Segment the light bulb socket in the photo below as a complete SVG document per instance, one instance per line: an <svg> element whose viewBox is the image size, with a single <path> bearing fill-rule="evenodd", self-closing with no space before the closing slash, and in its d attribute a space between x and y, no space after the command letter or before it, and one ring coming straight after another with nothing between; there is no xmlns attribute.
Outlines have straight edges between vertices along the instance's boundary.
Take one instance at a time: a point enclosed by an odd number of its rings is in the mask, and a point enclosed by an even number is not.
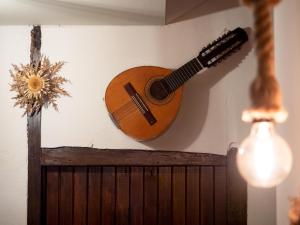
<svg viewBox="0 0 300 225"><path fill-rule="evenodd" d="M261 122L267 122L280 123L285 122L288 116L288 114L286 110L285 109L275 110L269 110L263 109L251 108L244 111L243 111L242 115L242 119L243 121L248 123Z"/></svg>
<svg viewBox="0 0 300 225"><path fill-rule="evenodd" d="M273 119L259 118L261 119L255 119L251 122L254 123L259 123L264 122L275 123L275 120Z"/></svg>

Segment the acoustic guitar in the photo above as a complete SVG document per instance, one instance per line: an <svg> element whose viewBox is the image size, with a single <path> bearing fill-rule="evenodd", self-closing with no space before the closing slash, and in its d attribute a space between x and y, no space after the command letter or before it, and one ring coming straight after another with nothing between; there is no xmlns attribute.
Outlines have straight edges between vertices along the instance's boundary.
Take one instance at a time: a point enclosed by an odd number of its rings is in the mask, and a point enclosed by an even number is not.
<svg viewBox="0 0 300 225"><path fill-rule="evenodd" d="M203 69L214 66L234 52L238 50L248 39L247 32L240 27L230 31L207 46L202 49L199 55L188 62L178 69L174 71L164 68L152 66L144 66L132 68L123 72L115 77L109 84L106 90L105 97L105 101L109 114L115 125L127 135L137 140L142 141L154 139L164 132L174 120L180 107L183 90L182 85L196 74Z"/></svg>

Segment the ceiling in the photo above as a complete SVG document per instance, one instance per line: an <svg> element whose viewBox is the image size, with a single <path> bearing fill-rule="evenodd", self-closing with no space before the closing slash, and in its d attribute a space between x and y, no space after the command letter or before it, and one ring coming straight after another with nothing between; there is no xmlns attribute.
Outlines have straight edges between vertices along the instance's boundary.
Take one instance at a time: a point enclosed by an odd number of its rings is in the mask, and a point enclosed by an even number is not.
<svg viewBox="0 0 300 225"><path fill-rule="evenodd" d="M190 12L194 12L192 17L200 16L212 12L208 9L219 10L234 7L238 5L239 0L228 0L224 1L214 0L130 0L0 0L0 25L10 25L47 24L75 25L87 24L91 25L96 24L124 25L143 24L162 24L176 22L182 18L182 20L191 18L187 16ZM201 9L195 12L196 8Z"/></svg>

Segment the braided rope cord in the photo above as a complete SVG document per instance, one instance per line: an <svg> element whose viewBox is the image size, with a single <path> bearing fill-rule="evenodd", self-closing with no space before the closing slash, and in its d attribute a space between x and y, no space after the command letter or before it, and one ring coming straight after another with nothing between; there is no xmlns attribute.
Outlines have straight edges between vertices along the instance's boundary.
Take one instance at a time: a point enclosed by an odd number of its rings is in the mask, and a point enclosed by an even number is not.
<svg viewBox="0 0 300 225"><path fill-rule="evenodd" d="M274 5L279 2L277 0L244 0L246 4L251 5L254 11L255 25L256 51L258 63L258 75L252 83L250 89L250 96L252 104L251 108L247 110L243 113L243 120L247 122L251 122L259 120L268 120L278 122L283 122L287 118L287 114L282 105L281 93L279 85L275 77L274 54L274 43L273 30L272 13Z"/></svg>

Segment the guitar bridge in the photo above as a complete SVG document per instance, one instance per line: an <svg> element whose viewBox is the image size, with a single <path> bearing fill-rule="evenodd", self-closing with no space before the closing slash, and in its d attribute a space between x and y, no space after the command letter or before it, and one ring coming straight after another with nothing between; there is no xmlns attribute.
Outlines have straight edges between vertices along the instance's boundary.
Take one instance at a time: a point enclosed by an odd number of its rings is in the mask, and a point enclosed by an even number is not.
<svg viewBox="0 0 300 225"><path fill-rule="evenodd" d="M140 96L130 82L123 86L139 110L143 115L144 117L150 125L152 125L156 123L157 121L153 114L152 113L149 108L146 104L142 99L141 96Z"/></svg>

